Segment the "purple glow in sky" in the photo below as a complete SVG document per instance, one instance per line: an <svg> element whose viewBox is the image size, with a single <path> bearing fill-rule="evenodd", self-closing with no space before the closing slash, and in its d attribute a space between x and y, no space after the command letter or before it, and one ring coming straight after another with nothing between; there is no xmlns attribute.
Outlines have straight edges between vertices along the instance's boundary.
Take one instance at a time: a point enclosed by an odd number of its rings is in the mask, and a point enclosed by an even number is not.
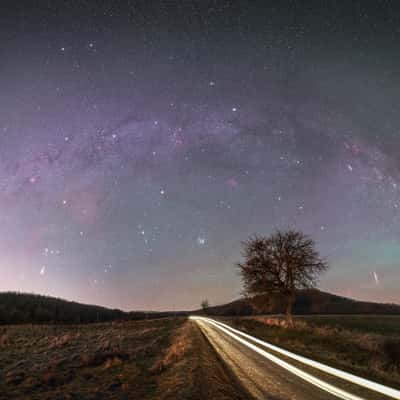
<svg viewBox="0 0 400 400"><path fill-rule="evenodd" d="M375 301L400 302L400 112L400 62L397 44L400 39L400 15L393 2L371 6L362 1L309 9L302 4L228 1L126 2L84 2L76 1L32 7L29 2L5 3L0 18L0 290L17 290L49 294L76 300L127 309L188 309L198 307L200 300L207 297L214 304L232 300L240 294L240 282L234 263L240 258L240 242L253 233L268 234L277 228L294 227L314 236L321 254L327 257L332 268L320 283L323 290Z"/></svg>

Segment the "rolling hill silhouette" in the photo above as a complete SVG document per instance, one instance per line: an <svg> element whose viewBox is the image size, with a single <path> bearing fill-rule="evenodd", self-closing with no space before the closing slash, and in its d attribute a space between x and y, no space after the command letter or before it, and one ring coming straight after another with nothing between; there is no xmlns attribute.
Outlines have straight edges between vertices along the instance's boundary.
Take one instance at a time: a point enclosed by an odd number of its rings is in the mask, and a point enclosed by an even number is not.
<svg viewBox="0 0 400 400"><path fill-rule="evenodd" d="M159 318L169 316L173 314L168 312L158 312L136 311L127 312L117 309L110 309L105 307L94 305L89 305L53 297L34 294L11 292L2 292L0 295L0 324L39 323L82 323L103 322L117 320L135 320L151 318Z"/></svg>
<svg viewBox="0 0 400 400"><path fill-rule="evenodd" d="M104 322L118 320L136 320L188 315L192 312L186 311L171 312L133 311L128 312L117 309L112 309L96 305L90 305L48 296L14 292L1 292L0 297L0 325L26 323L83 323ZM391 315L400 314L400 305L369 302L355 300L314 289L298 291L293 309L294 314L386 314ZM277 297L257 296L251 299L243 298L228 303L207 308L207 314L216 316L274 314L284 313L285 307L284 299ZM198 310L193 313L202 313L202 310Z"/></svg>
<svg viewBox="0 0 400 400"><path fill-rule="evenodd" d="M293 306L293 313L296 314L400 314L400 305L394 304L376 303L356 300L313 289L297 291L295 302ZM277 314L285 312L285 301L283 298L270 296L257 296L250 299L242 298L226 304L209 307L207 313L213 315L246 315L269 314Z"/></svg>

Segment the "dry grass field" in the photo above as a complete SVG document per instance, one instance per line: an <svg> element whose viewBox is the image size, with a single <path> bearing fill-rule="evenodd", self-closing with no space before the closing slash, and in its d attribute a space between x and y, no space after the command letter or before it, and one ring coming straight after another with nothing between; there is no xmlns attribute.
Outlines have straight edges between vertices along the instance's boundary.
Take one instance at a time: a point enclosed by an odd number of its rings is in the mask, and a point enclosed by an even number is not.
<svg viewBox="0 0 400 400"><path fill-rule="evenodd" d="M167 318L152 320L81 325L21 325L5 326L0 328L0 399L30 399L34 400L59 399L93 399L199 399L204 398L227 399L244 399L240 386L235 386L229 373L219 361L206 340L195 324L183 318Z"/></svg>
<svg viewBox="0 0 400 400"><path fill-rule="evenodd" d="M0 399L64 400L141 399L162 400L183 399L247 399L247 395L214 351L195 323L182 317L138 321L72 325L12 325L0 327ZM400 389L399 334L400 316L314 316L296 317L296 328L288 328L280 318L258 316L223 318L230 324L244 331L298 353L353 373Z"/></svg>

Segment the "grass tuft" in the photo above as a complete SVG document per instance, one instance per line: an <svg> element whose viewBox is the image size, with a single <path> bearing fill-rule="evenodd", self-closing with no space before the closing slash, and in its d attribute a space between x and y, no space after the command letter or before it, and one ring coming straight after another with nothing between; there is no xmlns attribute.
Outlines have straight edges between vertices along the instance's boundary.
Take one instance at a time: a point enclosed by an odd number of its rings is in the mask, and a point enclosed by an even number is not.
<svg viewBox="0 0 400 400"><path fill-rule="evenodd" d="M178 362L183 359L188 352L192 347L190 335L190 327L188 323L187 323L180 327L173 341L166 351L163 357L156 360L150 369L150 372L155 373L161 372L173 364Z"/></svg>

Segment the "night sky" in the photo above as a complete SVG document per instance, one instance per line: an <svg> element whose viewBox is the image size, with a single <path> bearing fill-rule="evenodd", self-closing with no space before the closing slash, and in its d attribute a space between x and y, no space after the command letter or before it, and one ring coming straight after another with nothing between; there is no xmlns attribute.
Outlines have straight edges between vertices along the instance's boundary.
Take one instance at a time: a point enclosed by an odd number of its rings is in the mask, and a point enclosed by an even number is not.
<svg viewBox="0 0 400 400"><path fill-rule="evenodd" d="M277 228L296 228L312 236L332 268L321 280L321 289L360 299L400 303L400 7L389 1L289 1L179 1L36 1L0 2L0 290L20 290L126 309L196 309L204 297L213 305L237 298L242 290L235 262L240 260L240 242L252 234L269 234Z"/></svg>

